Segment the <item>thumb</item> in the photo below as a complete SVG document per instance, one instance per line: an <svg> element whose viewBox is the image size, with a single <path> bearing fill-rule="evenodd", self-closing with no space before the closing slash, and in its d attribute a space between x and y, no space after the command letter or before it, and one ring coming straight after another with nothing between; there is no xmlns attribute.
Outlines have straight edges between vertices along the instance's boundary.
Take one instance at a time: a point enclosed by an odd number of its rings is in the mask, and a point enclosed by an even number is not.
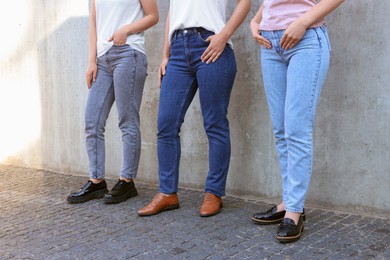
<svg viewBox="0 0 390 260"><path fill-rule="evenodd" d="M112 36L108 39L108 43L109 42L113 41L113 36Z"/></svg>
<svg viewBox="0 0 390 260"><path fill-rule="evenodd" d="M96 81L97 71L96 69L93 73L93 81Z"/></svg>

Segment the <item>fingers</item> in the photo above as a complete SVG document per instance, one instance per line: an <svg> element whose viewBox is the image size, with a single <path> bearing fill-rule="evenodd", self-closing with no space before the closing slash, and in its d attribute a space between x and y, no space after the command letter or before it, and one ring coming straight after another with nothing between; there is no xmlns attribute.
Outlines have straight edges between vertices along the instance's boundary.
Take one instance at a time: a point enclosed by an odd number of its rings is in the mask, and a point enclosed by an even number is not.
<svg viewBox="0 0 390 260"><path fill-rule="evenodd" d="M160 65L158 72L158 84L161 89L161 87L162 79L165 74L165 68L162 68Z"/></svg>
<svg viewBox="0 0 390 260"><path fill-rule="evenodd" d="M97 70L89 70L88 72L87 70L86 77L86 82L89 90L91 88L92 84L92 83L96 81L97 74Z"/></svg>
<svg viewBox="0 0 390 260"><path fill-rule="evenodd" d="M94 82L96 81L97 71L98 70L94 70L93 73L93 74L92 78Z"/></svg>
<svg viewBox="0 0 390 260"><path fill-rule="evenodd" d="M265 48L267 49L271 49L272 47L272 45L270 41L264 37L259 34L254 36L254 40Z"/></svg>
<svg viewBox="0 0 390 260"><path fill-rule="evenodd" d="M202 55L201 58L202 62L206 62L204 63L209 64L212 62L215 62L219 58L222 53L222 51L215 50L211 47L209 46Z"/></svg>
<svg viewBox="0 0 390 260"><path fill-rule="evenodd" d="M272 44L271 43L268 39L261 35L261 34L260 30L256 29L252 29L252 36L254 40L265 48L267 49L271 49L272 48Z"/></svg>
<svg viewBox="0 0 390 260"><path fill-rule="evenodd" d="M126 38L123 39L120 37L115 36L115 34L109 38L108 41L109 42L113 42L114 45L119 46L124 45L126 42Z"/></svg>
<svg viewBox="0 0 390 260"><path fill-rule="evenodd" d="M284 34L280 42L282 48L286 50L287 50L293 47L298 43L299 39L295 37L291 36L287 34Z"/></svg>
<svg viewBox="0 0 390 260"><path fill-rule="evenodd" d="M91 75L88 75L87 73L86 77L86 81L88 89L90 89L92 84L92 79Z"/></svg>
<svg viewBox="0 0 390 260"><path fill-rule="evenodd" d="M166 73L166 65L161 64L159 67L158 72L158 84L160 87L161 89L162 79L164 77Z"/></svg>
<svg viewBox="0 0 390 260"><path fill-rule="evenodd" d="M216 35L214 35L207 38L206 41L210 43L206 50L204 52L201 57L202 62L206 62L204 63L209 64L212 62L216 62L223 52L226 45L226 41L225 40L221 40L221 38Z"/></svg>

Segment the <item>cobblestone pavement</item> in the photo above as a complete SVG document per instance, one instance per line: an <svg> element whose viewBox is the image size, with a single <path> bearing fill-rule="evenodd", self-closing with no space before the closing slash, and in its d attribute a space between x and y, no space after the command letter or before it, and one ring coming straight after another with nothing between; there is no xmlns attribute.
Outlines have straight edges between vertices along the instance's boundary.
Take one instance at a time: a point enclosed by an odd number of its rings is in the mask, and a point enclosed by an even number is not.
<svg viewBox="0 0 390 260"><path fill-rule="evenodd" d="M275 238L276 226L261 226L253 224L250 219L253 212L267 210L271 205L262 202L245 200L228 196L224 200L224 208L221 214L208 218L199 218L198 212L203 196L203 192L185 189L181 189L179 193L182 208L154 216L141 218L137 216L136 210L148 203L157 191L156 187L143 184L137 184L139 196L120 204L106 206L99 199L82 204L67 204L65 200L67 193L78 189L85 182L86 178L61 174L47 171L0 165L0 259L183 259L347 259L390 259L390 219L364 216L310 208L306 209L308 219L305 223L305 230L302 237L298 242L290 244L279 244ZM107 180L110 188L117 180Z"/></svg>

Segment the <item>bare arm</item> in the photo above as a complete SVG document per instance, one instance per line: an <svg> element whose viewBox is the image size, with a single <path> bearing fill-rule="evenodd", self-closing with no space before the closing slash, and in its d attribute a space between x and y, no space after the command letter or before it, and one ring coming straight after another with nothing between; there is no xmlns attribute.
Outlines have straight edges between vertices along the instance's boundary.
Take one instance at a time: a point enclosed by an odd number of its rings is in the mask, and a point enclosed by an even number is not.
<svg viewBox="0 0 390 260"><path fill-rule="evenodd" d="M97 66L96 62L97 56L97 43L96 22L96 15L95 0L91 0L90 15L89 37L89 63L86 74L86 82L89 89L92 85L92 81L96 81L97 70Z"/></svg>
<svg viewBox="0 0 390 260"><path fill-rule="evenodd" d="M262 18L262 13L264 8L264 4L262 3L258 11L254 17L252 19L250 23L250 27L254 40L266 48L268 48L268 49L272 47L271 44L268 39L267 39L261 35L259 31L260 25Z"/></svg>
<svg viewBox="0 0 390 260"><path fill-rule="evenodd" d="M281 40L281 47L286 50L291 48L297 44L303 36L307 28L317 21L322 19L336 9L340 5L346 0L321 0L317 5L304 14L291 24L289 26L286 30Z"/></svg>
<svg viewBox="0 0 390 260"><path fill-rule="evenodd" d="M168 10L168 14L166 19L165 32L164 43L163 50L162 61L159 67L158 74L158 81L160 87L161 85L162 77L165 75L166 71L166 66L167 66L170 54L169 34L169 31L170 15Z"/></svg>
<svg viewBox="0 0 390 260"><path fill-rule="evenodd" d="M115 45L121 45L125 44L128 36L134 34L142 32L148 29L154 25L158 22L159 18L158 10L156 0L140 0L144 13L144 17L137 21L119 28L112 36L108 41L113 41Z"/></svg>
<svg viewBox="0 0 390 260"><path fill-rule="evenodd" d="M228 41L233 34L241 24L247 15L250 9L251 5L251 0L237 0L238 3L231 17L224 28L218 34L211 36L206 40L210 42L210 44L201 57L202 61L208 63L216 61L222 53Z"/></svg>

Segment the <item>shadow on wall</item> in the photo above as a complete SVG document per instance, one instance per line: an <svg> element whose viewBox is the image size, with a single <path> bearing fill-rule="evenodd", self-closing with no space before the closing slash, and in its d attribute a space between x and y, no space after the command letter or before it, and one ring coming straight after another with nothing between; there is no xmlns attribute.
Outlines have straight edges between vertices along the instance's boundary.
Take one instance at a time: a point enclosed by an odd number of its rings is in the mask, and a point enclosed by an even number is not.
<svg viewBox="0 0 390 260"><path fill-rule="evenodd" d="M83 127L83 115L87 92L84 74L79 72L84 72L87 66L88 56L88 31L89 21L88 17L75 17L65 21L64 23L48 36L38 43L38 55L39 83L41 96L42 114L41 139L41 150L43 161L43 168L48 169L64 172L87 167L87 163L83 163L87 160L83 144L84 140Z"/></svg>

